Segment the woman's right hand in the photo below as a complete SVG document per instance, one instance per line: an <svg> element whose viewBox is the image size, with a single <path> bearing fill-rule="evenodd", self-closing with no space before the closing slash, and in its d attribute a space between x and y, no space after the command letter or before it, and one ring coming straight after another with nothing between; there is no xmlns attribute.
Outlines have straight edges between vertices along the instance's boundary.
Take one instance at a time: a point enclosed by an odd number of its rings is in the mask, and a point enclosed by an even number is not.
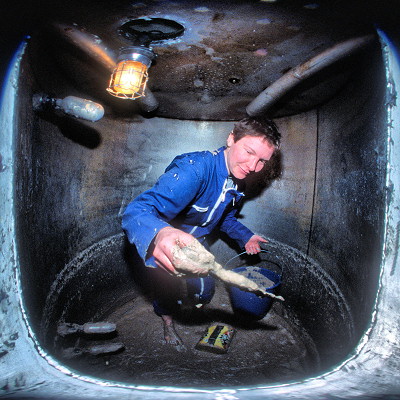
<svg viewBox="0 0 400 400"><path fill-rule="evenodd" d="M173 258L172 249L177 245L181 248L189 245L195 238L190 234L184 232L178 229L171 227L165 227L160 230L156 236L154 240L154 246L153 255L155 259L156 264L161 268L176 276L177 272L173 265Z"/></svg>

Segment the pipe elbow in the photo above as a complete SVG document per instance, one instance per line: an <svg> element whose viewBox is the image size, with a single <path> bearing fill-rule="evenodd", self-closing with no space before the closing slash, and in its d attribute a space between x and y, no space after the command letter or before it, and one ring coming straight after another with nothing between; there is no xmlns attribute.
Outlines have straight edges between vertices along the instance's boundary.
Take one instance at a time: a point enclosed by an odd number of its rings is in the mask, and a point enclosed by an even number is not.
<svg viewBox="0 0 400 400"><path fill-rule="evenodd" d="M156 110L159 106L159 102L158 101L154 95L150 90L150 89L146 88L145 91L145 95L137 99L139 105L142 111L149 113Z"/></svg>

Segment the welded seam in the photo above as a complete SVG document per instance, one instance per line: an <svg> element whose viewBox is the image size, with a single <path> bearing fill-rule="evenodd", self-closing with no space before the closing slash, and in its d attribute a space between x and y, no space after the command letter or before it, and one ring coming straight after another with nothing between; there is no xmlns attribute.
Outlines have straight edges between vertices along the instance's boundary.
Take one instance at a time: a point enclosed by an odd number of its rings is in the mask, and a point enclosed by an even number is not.
<svg viewBox="0 0 400 400"><path fill-rule="evenodd" d="M316 113L316 120L317 118L316 127L316 142L315 149L316 147L315 160L314 173L313 194L312 199L311 216L310 220L308 240L306 253L308 257L309 255L311 243L312 232L314 224L314 216L316 199L317 183L317 171L318 165L319 143L319 112L320 114L319 108L317 108Z"/></svg>
<svg viewBox="0 0 400 400"><path fill-rule="evenodd" d="M375 328L378 322L379 305L383 289L383 278L385 274L385 266L388 260L388 247L389 237L388 233L390 226L390 212L392 205L391 192L386 189L385 198L385 214L382 253L382 257L378 285L370 321L370 325L361 338L353 353L353 356L346 360L336 368L333 372L340 369L351 361L358 357L368 343ZM387 104L387 145L386 150L387 158L386 185L387 189L392 185L390 171L391 173L392 147L393 134L392 119L392 104ZM378 30L381 41L382 52L385 68L387 85L390 86L390 65L388 45L383 38L384 33Z"/></svg>

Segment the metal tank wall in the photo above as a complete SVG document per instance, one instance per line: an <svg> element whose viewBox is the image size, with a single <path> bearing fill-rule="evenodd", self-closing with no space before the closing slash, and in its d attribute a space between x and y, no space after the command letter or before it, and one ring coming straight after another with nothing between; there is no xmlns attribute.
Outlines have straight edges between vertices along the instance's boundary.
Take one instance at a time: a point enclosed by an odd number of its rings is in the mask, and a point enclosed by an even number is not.
<svg viewBox="0 0 400 400"><path fill-rule="evenodd" d="M16 360L26 358L26 366L39 361L38 371L27 378L25 371L15 369L3 377L5 392L18 398L19 394L45 397L50 393L57 393L58 398L95 397L144 398L187 398L201 395L205 398L244 398L271 395L275 398L302 397L322 396L334 392L328 387L326 393L315 389L323 386L318 379L303 383L307 393L302 392L301 384L227 391L173 390L166 388L129 388L114 382L99 382L64 369L46 353L45 341L41 333L46 302L59 274L76 257L86 257L96 244L120 234L120 215L128 201L152 184L176 153L206 148L213 149L223 145L232 122L206 121L185 121L157 118L107 116L95 124L34 113L31 104L32 96L37 90L34 73L48 73L60 94L68 92L68 84L47 65L33 65L27 43L19 69L14 68L14 89L10 83L5 111L9 111L7 131L15 134L12 153L14 186L11 190L15 221L7 214L11 222L7 233L13 236L13 259L21 286L15 288L9 279L10 295L3 294L3 300L22 301L13 305L17 313L23 312L29 327L21 325L23 318L15 322L24 344L17 344ZM243 223L274 241L284 243L317 261L323 272L330 276L345 299L354 323L354 337L346 346L349 352L363 335L371 319L378 283L385 231L386 149L387 144L384 63L378 53L365 62L359 76L342 93L320 108L302 114L275 120L283 132L282 176L260 195L251 199L242 209ZM114 271L94 270L99 273L81 280L83 287L99 284L105 273L118 277L110 288L102 293L102 302L109 303L117 299L113 289L118 288L121 298L132 289L127 278L131 272L122 262L127 256L123 250L115 258ZM308 301L308 295L321 289L302 280L302 272L310 266L305 264L291 267L288 282L292 286L291 307L307 315L309 309L321 306ZM213 247L220 260L228 259L234 251L224 242L216 242ZM14 355L11 349L1 358L2 366L10 365ZM317 319L307 324L318 332L318 320L324 318L323 307ZM100 300L96 301L85 313L92 315ZM43 383L36 381L40 373L44 374ZM336 378L329 373L324 383ZM114 257L106 252L103 257Z"/></svg>
<svg viewBox="0 0 400 400"><path fill-rule="evenodd" d="M304 254L313 255L321 270L332 276L338 287L338 293L343 292L349 327L341 327L339 339L334 340L328 331L335 331L338 321L334 315L330 326L323 328L324 314L328 308L331 315L338 311L329 307L322 283L307 277L307 265L286 266L285 286L290 292L288 302L301 318L311 319L305 324L319 343L324 365L332 364L349 351L368 320L373 298L370 286L376 287L379 261L384 193L385 139L382 134L383 110L376 110L375 105L383 102L381 57L378 51L370 64L365 59L364 74L356 78L346 91L320 109L276 120L284 136L280 168L283 175L260 193L250 193L252 198L242 210L242 221L252 229L269 238L293 247ZM157 118L145 119L139 115L122 119L110 116L96 123L88 123L48 113L33 113L30 103L35 90L34 76L42 72L54 86L54 91L68 93L68 85L63 83L61 75L44 63L34 64L35 56L29 46L23 59L18 108L20 132L18 140L17 210L17 226L19 250L23 269L21 275L32 327L39 332L39 339L46 343L47 331L64 312L62 308L54 314L48 295L57 279L57 288L65 284L59 276L69 263L92 245L121 232L120 216L129 201L152 185L176 154L201 149L215 149L224 144L233 122L206 121L202 122ZM76 288L66 292L64 303L85 303L85 313L76 311L82 323L123 298L133 288L129 278L134 273L121 260L108 267L98 260L95 274L92 266L75 281ZM214 251L221 263L233 256L227 248L217 242ZM372 76L371 91L365 91L364 82ZM104 274L109 275L108 291L103 289ZM313 303L313 294L323 303L324 307ZM346 346L339 344L344 339ZM350 118L352 125L346 123Z"/></svg>

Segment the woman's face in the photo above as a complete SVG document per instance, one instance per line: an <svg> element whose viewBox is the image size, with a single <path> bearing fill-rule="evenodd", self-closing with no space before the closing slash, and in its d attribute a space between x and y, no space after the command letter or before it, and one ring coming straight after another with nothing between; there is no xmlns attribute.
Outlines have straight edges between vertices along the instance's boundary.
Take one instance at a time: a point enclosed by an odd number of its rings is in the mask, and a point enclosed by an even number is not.
<svg viewBox="0 0 400 400"><path fill-rule="evenodd" d="M244 179L249 173L261 171L265 164L265 162L269 160L274 152L275 147L262 137L252 136L247 135L243 137L236 142L235 141L232 133L228 136L227 143L228 147L225 151L225 155L228 168L230 174L237 179Z"/></svg>

